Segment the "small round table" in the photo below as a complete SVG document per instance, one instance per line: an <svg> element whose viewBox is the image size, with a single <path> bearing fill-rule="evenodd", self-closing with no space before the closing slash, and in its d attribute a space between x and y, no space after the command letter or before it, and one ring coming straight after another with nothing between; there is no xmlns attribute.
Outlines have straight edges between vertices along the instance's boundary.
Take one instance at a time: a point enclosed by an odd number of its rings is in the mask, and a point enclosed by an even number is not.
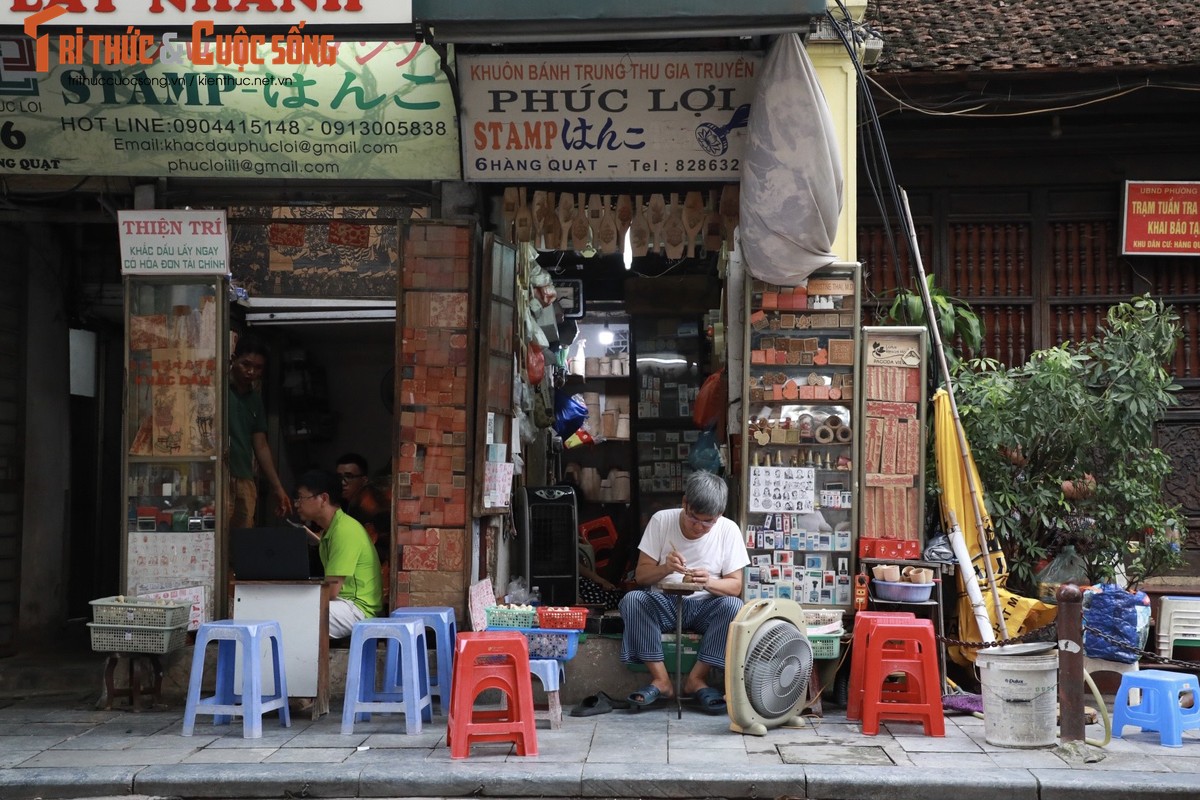
<svg viewBox="0 0 1200 800"><path fill-rule="evenodd" d="M682 697L681 693L682 677L682 663L683 605L685 597L693 593L704 589L703 585L691 582L664 582L656 585L662 592L675 597L676 607L676 623L675 640L676 658L675 681L675 696L677 708L677 718L682 719Z"/></svg>

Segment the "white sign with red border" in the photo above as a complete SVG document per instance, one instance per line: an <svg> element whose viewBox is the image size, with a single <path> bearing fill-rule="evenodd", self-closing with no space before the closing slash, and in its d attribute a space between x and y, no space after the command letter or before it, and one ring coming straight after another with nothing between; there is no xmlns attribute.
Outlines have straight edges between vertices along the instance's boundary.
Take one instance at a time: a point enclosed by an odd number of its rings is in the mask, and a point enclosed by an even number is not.
<svg viewBox="0 0 1200 800"><path fill-rule="evenodd" d="M161 275L194 274L228 274L229 260L226 215L224 210L182 210L147 209L118 212L120 251L122 274Z"/></svg>

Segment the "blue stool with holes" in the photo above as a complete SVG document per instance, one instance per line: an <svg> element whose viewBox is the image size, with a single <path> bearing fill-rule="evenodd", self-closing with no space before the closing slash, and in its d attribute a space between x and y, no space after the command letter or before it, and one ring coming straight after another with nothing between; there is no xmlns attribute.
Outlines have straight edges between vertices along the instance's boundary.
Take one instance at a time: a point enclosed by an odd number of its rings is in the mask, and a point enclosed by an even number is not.
<svg viewBox="0 0 1200 800"><path fill-rule="evenodd" d="M197 632L184 715L182 735L192 736L197 714L211 714L215 725L228 724L234 714L243 716L243 738L262 738L262 715L273 710L278 710L282 727L290 727L290 717L283 659L282 633L278 621L220 620L201 624ZM218 642L214 695L206 698L201 696L206 646L212 642ZM264 695L262 673L262 646L269 642L271 646L271 665L275 690L273 694ZM239 647L242 659L242 693L235 692L235 666Z"/></svg>
<svg viewBox="0 0 1200 800"><path fill-rule="evenodd" d="M551 729L559 729L562 724L562 714L559 690L561 682L564 678L564 668L562 663L555 659L543 659L531 658L529 662L531 675L535 675L540 679L547 698L547 705L544 709L540 706L535 706L534 720L549 720Z"/></svg>
<svg viewBox="0 0 1200 800"><path fill-rule="evenodd" d="M451 607L405 607L392 610L390 618L413 619L422 621L426 628L433 632L436 651L436 674L430 677L430 694L436 697L442 714L448 715L452 692L453 659L457 632L455 610ZM387 654L388 675L396 674L394 661L396 650L395 645L389 642Z"/></svg>
<svg viewBox="0 0 1200 800"><path fill-rule="evenodd" d="M1161 746L1182 747L1182 733L1187 730L1200 729L1200 683L1194 675L1160 670L1143 670L1123 675L1115 697L1112 724L1114 737L1121 738L1122 729L1127 725L1139 726L1143 731L1159 732ZM1141 689L1140 702L1131 706L1129 694L1132 689ZM1182 706L1183 694L1191 692L1190 708Z"/></svg>
<svg viewBox="0 0 1200 800"><path fill-rule="evenodd" d="M422 722L432 722L432 714L424 625L420 621L394 618L378 618L359 621L352 630L347 668L346 690L342 717L341 734L352 734L355 721L369 721L371 713L404 713L406 734L419 734L422 729ZM389 653L380 689L376 687L377 644L381 641L387 642ZM392 659L390 651L394 648L398 651Z"/></svg>

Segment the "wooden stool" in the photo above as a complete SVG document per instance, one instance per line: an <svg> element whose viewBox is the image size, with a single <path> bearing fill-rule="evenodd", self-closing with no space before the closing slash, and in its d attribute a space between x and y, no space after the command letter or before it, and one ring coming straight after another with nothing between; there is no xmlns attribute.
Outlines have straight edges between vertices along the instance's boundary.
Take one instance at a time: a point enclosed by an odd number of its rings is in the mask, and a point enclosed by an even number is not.
<svg viewBox="0 0 1200 800"><path fill-rule="evenodd" d="M547 697L547 707L535 706L534 720L548 720L552 729L560 729L562 722L562 712L560 698L560 684L563 672L563 665L555 659L530 659L530 670L532 675L537 675L541 682Z"/></svg>
<svg viewBox="0 0 1200 800"><path fill-rule="evenodd" d="M526 635L515 632L488 631L458 633L454 660L453 693L448 717L447 740L453 759L467 758L472 744L488 742L514 742L518 756L537 756L536 721L534 715L528 642ZM496 689L506 694L506 708L499 710L474 710L474 703L479 694L487 689Z"/></svg>
<svg viewBox="0 0 1200 800"><path fill-rule="evenodd" d="M111 653L106 662L104 677L106 697L105 710L111 710L115 698L129 698L131 711L137 712L143 710L139 705L141 697L146 697L151 708L160 702L163 668L159 655L133 652L123 653ZM114 678L116 669L121 658L128 658L128 687L116 689Z"/></svg>
<svg viewBox="0 0 1200 800"><path fill-rule="evenodd" d="M921 722L926 736L945 736L945 731L937 659L937 647L932 621L924 619L904 619L882 620L876 619L869 637L863 681L862 730L865 735L877 735L881 718ZM886 694L883 689L885 680L896 671L906 675L906 687L902 697Z"/></svg>
<svg viewBox="0 0 1200 800"><path fill-rule="evenodd" d="M851 667L846 715L847 720L862 720L863 680L865 674L866 654L870 634L877 620L902 619L915 619L913 612L860 611L854 615L853 637L851 651Z"/></svg>

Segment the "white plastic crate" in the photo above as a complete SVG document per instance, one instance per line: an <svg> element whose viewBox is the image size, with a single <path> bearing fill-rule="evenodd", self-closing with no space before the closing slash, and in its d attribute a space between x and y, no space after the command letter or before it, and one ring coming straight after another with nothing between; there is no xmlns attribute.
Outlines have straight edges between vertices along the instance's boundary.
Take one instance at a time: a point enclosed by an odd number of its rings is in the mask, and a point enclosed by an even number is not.
<svg viewBox="0 0 1200 800"><path fill-rule="evenodd" d="M1200 643L1200 597L1180 596L1166 596L1160 599L1159 616L1156 627L1159 656L1171 658L1174 645L1182 641Z"/></svg>
<svg viewBox="0 0 1200 800"><path fill-rule="evenodd" d="M187 634L186 614L183 624L173 627L134 626L128 625L112 625L89 623L92 649L96 652L120 652L131 653L164 654L183 647Z"/></svg>
<svg viewBox="0 0 1200 800"><path fill-rule="evenodd" d="M115 596L89 601L93 611L93 622L106 625L119 625L171 628L187 624L191 608L189 604L159 599L146 599L129 596Z"/></svg>

